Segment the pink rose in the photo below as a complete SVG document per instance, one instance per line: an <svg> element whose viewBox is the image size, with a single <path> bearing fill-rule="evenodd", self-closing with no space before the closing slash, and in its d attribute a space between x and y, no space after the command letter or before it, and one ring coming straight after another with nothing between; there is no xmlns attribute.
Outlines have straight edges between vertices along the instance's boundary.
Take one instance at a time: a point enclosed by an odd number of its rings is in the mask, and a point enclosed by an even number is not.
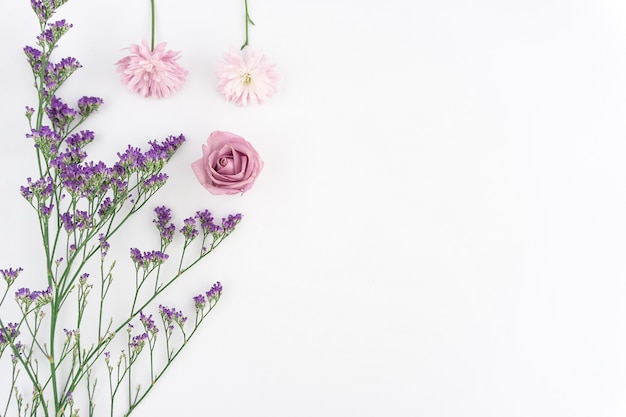
<svg viewBox="0 0 626 417"><path fill-rule="evenodd" d="M263 162L257 152L250 143L241 137L229 132L213 131L208 138L206 145L202 145L203 157L191 164L192 168L200 183L212 194L231 194L242 193L250 189L263 167Z"/></svg>

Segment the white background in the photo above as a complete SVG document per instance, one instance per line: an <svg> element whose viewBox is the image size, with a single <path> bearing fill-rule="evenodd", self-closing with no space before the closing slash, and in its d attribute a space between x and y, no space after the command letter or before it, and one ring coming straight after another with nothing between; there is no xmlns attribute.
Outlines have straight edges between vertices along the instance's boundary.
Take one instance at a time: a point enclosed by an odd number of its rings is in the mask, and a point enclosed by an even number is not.
<svg viewBox="0 0 626 417"><path fill-rule="evenodd" d="M184 89L168 100L141 99L123 88L114 67L124 48L149 36L149 1L69 1L56 15L75 24L62 42L60 54L76 56L84 66L60 92L69 102L83 95L102 95L106 105L84 126L96 132L98 142L90 146L90 157L109 161L130 142L137 147L149 140L183 132L189 140L167 169L172 179L151 204L170 204L178 220L207 206L219 217L235 211L246 215L238 230L165 300L191 310L189 298L218 279L224 284L224 296L208 322L136 415L295 417L319 416L532 417L623 416L626 412L626 162L626 4L619 0L330 1L250 0L252 46L263 50L282 76L279 94L265 105L238 109L216 93L215 64L222 52L243 42L243 2L157 0L157 39L182 52L181 64L190 71ZM0 267L23 266L32 279L42 262L33 216L17 190L35 170L23 107L34 104L34 89L21 48L37 35L37 22L26 0L0 2L2 66L0 70L1 172ZM265 168L253 189L242 196L212 196L197 183L188 165L201 155L201 145L213 130L230 130L250 140L265 160ZM127 249L136 237L153 243L150 207L133 223L128 242L118 242L121 268L128 268Z"/></svg>

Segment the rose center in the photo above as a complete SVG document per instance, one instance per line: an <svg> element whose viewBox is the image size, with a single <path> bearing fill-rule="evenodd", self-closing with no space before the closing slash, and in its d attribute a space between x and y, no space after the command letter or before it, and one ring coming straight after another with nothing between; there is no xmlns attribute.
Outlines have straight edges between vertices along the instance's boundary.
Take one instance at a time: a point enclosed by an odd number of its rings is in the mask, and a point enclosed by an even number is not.
<svg viewBox="0 0 626 417"><path fill-rule="evenodd" d="M223 157L219 159L219 162L220 166L225 167L229 164L229 159L225 157Z"/></svg>

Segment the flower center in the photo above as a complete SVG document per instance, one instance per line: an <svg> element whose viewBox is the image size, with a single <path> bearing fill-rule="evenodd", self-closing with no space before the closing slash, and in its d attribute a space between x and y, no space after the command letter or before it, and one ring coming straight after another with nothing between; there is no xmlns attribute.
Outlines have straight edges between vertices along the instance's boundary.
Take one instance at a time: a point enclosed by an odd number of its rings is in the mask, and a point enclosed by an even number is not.
<svg viewBox="0 0 626 417"><path fill-rule="evenodd" d="M247 73L242 74L242 78L244 85L249 85L252 81L252 77L250 73L249 72L245 72Z"/></svg>
<svg viewBox="0 0 626 417"><path fill-rule="evenodd" d="M224 157L223 157L219 159L219 162L220 166L224 167L228 165L229 163L229 162L228 158Z"/></svg>

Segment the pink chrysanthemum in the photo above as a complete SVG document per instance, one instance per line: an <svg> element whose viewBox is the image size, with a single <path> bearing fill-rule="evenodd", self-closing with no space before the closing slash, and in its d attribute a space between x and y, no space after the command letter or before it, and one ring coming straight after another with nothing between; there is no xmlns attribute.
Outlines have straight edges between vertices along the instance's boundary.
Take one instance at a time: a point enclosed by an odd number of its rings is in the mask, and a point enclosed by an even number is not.
<svg viewBox="0 0 626 417"><path fill-rule="evenodd" d="M276 93L279 76L274 70L275 65L267 65L265 57L261 52L246 47L243 51L243 56L237 50L233 49L223 55L224 60L219 62L217 71L218 83L217 89L227 100L241 106L245 106L249 104L261 104Z"/></svg>
<svg viewBox="0 0 626 417"><path fill-rule="evenodd" d="M116 62L117 70L121 75L121 81L130 90L144 97L151 97L164 98L179 90L184 83L188 72L176 62L180 56L180 51L165 50L166 42L159 43L152 51L144 40L141 45L133 44L128 48L132 53Z"/></svg>

